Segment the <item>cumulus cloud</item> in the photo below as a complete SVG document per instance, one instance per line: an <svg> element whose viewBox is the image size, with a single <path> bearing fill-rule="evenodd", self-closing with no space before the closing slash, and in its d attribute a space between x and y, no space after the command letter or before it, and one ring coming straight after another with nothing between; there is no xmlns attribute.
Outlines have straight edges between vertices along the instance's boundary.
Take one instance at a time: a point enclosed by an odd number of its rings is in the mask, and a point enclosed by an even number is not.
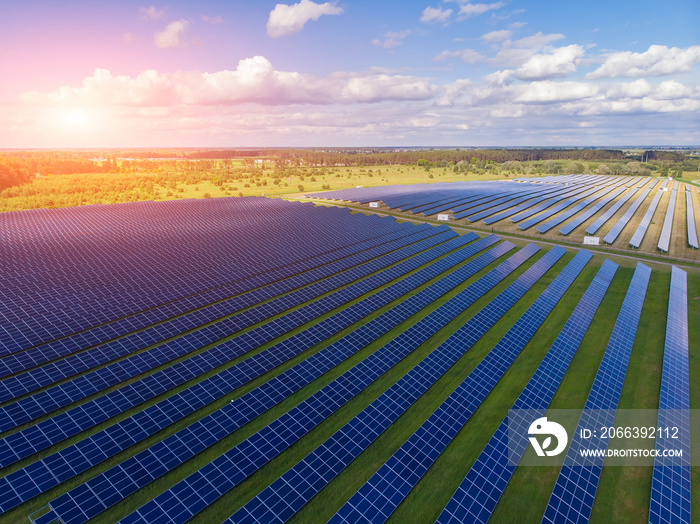
<svg viewBox="0 0 700 524"><path fill-rule="evenodd" d="M482 3L478 3L474 4L469 2L465 3L457 2L460 3L459 18L464 19L473 16L482 14L488 11L493 10L499 9L505 5L504 2L498 2L487 4Z"/></svg>
<svg viewBox="0 0 700 524"><path fill-rule="evenodd" d="M627 98L640 98L649 95L653 90L651 85L646 79L640 79L633 82L617 84L608 89L606 93L606 98L610 99Z"/></svg>
<svg viewBox="0 0 700 524"><path fill-rule="evenodd" d="M214 25L219 24L224 22L223 18L219 15L214 16L206 15L202 15L201 17L202 21L203 21L212 25Z"/></svg>
<svg viewBox="0 0 700 524"><path fill-rule="evenodd" d="M78 88L65 86L52 93L29 92L20 95L20 102L30 105L67 106L73 105L155 107L181 105L232 105L250 103L264 104L269 106L289 104L339 104L370 103L386 101L428 100L435 96L439 88L425 78L376 72L360 73L336 73L321 77L306 75L295 72L277 71L267 59L261 56L240 60L236 70L226 70L213 73L185 72L165 74L152 70L144 71L136 77L113 75L108 70L99 69Z"/></svg>
<svg viewBox="0 0 700 524"><path fill-rule="evenodd" d="M292 5L282 4L276 4L275 8L270 12L269 18L267 24L267 35L274 38L298 33L309 20L316 20L323 15L338 15L343 12L342 8L337 7L334 3L328 2L321 4L317 4L310 0L301 0L301 2Z"/></svg>
<svg viewBox="0 0 700 524"><path fill-rule="evenodd" d="M541 49L545 46L553 42L564 38L564 35L559 33L551 34L546 34L539 32L535 34L515 41L515 46L520 48Z"/></svg>
<svg viewBox="0 0 700 524"><path fill-rule="evenodd" d="M156 20L161 18L165 15L165 11L157 9L155 6L150 6L147 8L141 8L140 11L141 15L144 20Z"/></svg>
<svg viewBox="0 0 700 524"><path fill-rule="evenodd" d="M444 10L438 6L438 8L426 7L423 12L420 21L427 24L443 24L447 22L453 11L452 9L448 9Z"/></svg>
<svg viewBox="0 0 700 524"><path fill-rule="evenodd" d="M481 61L485 58L476 51L472 49L462 49L464 50L452 51L444 51L437 55L432 59L435 61L442 61L446 60L450 58L460 58L464 62L468 64L473 64Z"/></svg>
<svg viewBox="0 0 700 524"><path fill-rule="evenodd" d="M155 45L160 48L173 48L182 47L184 44L182 40L183 35L189 24L189 21L181 19L169 23L163 31L155 33L154 40Z"/></svg>
<svg viewBox="0 0 700 524"><path fill-rule="evenodd" d="M555 103L559 102L577 100L594 97L598 94L599 88L593 84L578 82L563 82L540 81L513 87L514 92L518 94L514 100L519 103L533 103L537 104L544 103Z"/></svg>
<svg viewBox="0 0 700 524"><path fill-rule="evenodd" d="M548 53L536 54L529 58L526 62L516 69L515 73L516 77L522 80L542 80L565 76L576 71L577 66L580 62L584 54L584 50L582 46L578 45L571 45L564 47L558 48Z"/></svg>
<svg viewBox="0 0 700 524"><path fill-rule="evenodd" d="M506 69L508 70L498 71L487 75L483 78L488 84L505 85L513 74L514 74L514 70Z"/></svg>
<svg viewBox="0 0 700 524"><path fill-rule="evenodd" d="M501 42L509 39L512 34L511 30L496 30L498 31L493 31L485 34L481 36L481 39L488 42Z"/></svg>
<svg viewBox="0 0 700 524"><path fill-rule="evenodd" d="M374 39L372 42L373 45L387 49L390 49L401 45L403 41L411 32L410 30L405 30L398 32L387 32L384 36L384 40Z"/></svg>
<svg viewBox="0 0 700 524"><path fill-rule="evenodd" d="M700 62L700 46L696 45L683 49L658 45L651 45L648 50L642 53L636 53L627 51L612 53L607 56L604 63L596 70L586 75L587 79L610 78L625 76L661 76L689 71L694 65Z"/></svg>
<svg viewBox="0 0 700 524"><path fill-rule="evenodd" d="M561 34L544 34L539 32L535 34L513 41L507 39L503 41L501 48L492 60L492 63L500 66L519 67L537 53L541 51L551 43L565 37Z"/></svg>

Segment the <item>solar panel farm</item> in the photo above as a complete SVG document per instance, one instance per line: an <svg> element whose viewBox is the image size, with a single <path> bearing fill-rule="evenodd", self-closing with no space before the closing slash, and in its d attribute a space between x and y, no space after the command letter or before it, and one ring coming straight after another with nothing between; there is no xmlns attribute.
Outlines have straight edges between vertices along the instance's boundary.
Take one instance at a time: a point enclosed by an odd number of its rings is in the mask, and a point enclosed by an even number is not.
<svg viewBox="0 0 700 524"><path fill-rule="evenodd" d="M305 522L700 522L700 467L690 463L700 438L689 414L700 405L700 303L700 196L697 185L664 177L567 174L503 179L360 187L299 193L287 199L253 196L131 202L0 213L0 308L0 523ZM584 426L615 427L617 411L659 410L653 426L678 428L679 438L651 438L656 452L678 445L684 453L672 460L651 459L643 465L612 466L607 462L583 463L579 452ZM509 436L510 410L584 410L567 431L571 441L560 465L527 466L524 459L536 456L525 426L519 437ZM589 420L592 411L608 418Z"/></svg>

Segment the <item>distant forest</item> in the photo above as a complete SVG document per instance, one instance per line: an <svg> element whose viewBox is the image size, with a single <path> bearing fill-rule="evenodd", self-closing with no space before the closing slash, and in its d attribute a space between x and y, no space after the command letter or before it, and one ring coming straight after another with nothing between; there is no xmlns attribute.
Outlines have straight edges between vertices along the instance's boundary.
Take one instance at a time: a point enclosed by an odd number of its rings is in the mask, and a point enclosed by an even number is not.
<svg viewBox="0 0 700 524"><path fill-rule="evenodd" d="M626 155L622 150L582 149L517 149L449 150L439 149L412 151L388 151L381 149L369 151L328 151L284 149L237 150L222 149L216 150L159 150L63 151L12 151L0 153L0 190L29 182L36 177L57 174L103 173L123 171L122 167L135 165L147 168L138 160L215 160L238 159L249 165L253 165L255 158L273 162L277 167L292 166L324 166L430 165L443 167L464 162L490 162L495 163L557 160L588 161L635 160L655 160L659 162L682 163L690 158L684 153L665 151L647 151L638 155ZM116 165L119 157L119 169Z"/></svg>

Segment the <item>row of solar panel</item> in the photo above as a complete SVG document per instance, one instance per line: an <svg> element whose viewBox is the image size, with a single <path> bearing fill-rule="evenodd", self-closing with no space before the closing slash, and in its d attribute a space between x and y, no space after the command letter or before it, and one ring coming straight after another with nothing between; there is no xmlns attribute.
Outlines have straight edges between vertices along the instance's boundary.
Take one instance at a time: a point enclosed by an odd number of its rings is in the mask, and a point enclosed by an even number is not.
<svg viewBox="0 0 700 524"><path fill-rule="evenodd" d="M668 522L690 524L691 520L691 430L690 419L688 309L687 294L687 274L675 266L672 270L667 319L657 427L673 427L678 428L677 440L661 432L656 440L657 457L655 461L652 479L649 521L654 524ZM681 451L682 455L664 459L664 453L668 450Z"/></svg>
<svg viewBox="0 0 700 524"><path fill-rule="evenodd" d="M625 177L603 177L602 184L591 189L586 189L593 183L601 182L600 177L585 180L584 188L562 188L530 190L514 189L506 183L494 182L490 189L484 189L483 185L475 186L471 194L461 185L451 192L445 189L426 195L428 189L422 185L413 192L399 191L394 197L385 197L385 203L400 210L428 215L452 210L454 220L465 218L471 222L483 219L485 224L489 225L508 217L515 223L534 215L542 213L519 225L519 229L525 230L558 213L585 197L589 197L537 229L541 233L545 233L568 218L582 212L579 216L560 229L561 234L567 235L611 201L624 192L624 188L629 188L636 184L636 188L629 192L587 229L587 234L593 234L604 224L635 194L636 190L647 184L648 179L639 176L629 180ZM654 179L647 189L625 213L605 236L604 241L610 245L614 242L659 179ZM639 247L658 203L661 197L657 195L630 242L631 247ZM688 245L698 249L698 244L690 194L687 193L688 219ZM657 248L663 252L668 251L673 215L667 215ZM619 188L612 194L591 196L596 188ZM313 195L323 198L331 198L336 192ZM602 197L602 201L583 212L588 206ZM661 190L667 186L668 181L664 181ZM356 190L357 194L362 194L362 190ZM565 202L560 201L569 196ZM676 181L674 188L679 187Z"/></svg>
<svg viewBox="0 0 700 524"><path fill-rule="evenodd" d="M243 307L247 307L261 300L270 298L288 291L311 281L305 272L325 276L326 269L346 258L350 260L382 243L388 243L420 232L425 228L408 226L404 223L403 226L383 233L369 240L363 241L321 255L296 262L192 296L152 309L28 350L12 354L0 359L0 378L88 348L99 345L132 332L212 304L247 292L246 295L236 297L236 301Z"/></svg>
<svg viewBox="0 0 700 524"><path fill-rule="evenodd" d="M487 523L515 469L513 463L517 463L530 442L527 437L532 420L508 416L499 426L439 516L438 522L442 524L462 522ZM535 372L512 406L512 410L544 410L548 407L587 331L617 269L617 265L606 259Z"/></svg>
<svg viewBox="0 0 700 524"><path fill-rule="evenodd" d="M284 520L299 509L313 496L353 460L402 414L496 323L565 253L564 249L556 246L541 258L486 306L477 313L450 337L384 393L315 450L237 512L227 522L253 521L258 522L271 522L275 520Z"/></svg>
<svg viewBox="0 0 700 524"><path fill-rule="evenodd" d="M86 246L83 239L72 239L70 232L44 232L47 239L37 238L35 246L16 246L8 239L0 256L0 264L11 288L20 291L15 297L4 297L0 306L3 316L10 322L0 325L1 341L12 351L33 346L92 327L98 322L103 323L198 292L257 273L260 267L274 267L327 251L330 238L342 239L343 235L334 236L327 233L337 227L340 231L349 230L347 212L324 210L313 212L311 208L291 207L305 212L293 217L285 210L284 215L296 221L295 227L309 228L304 234L307 246L288 231L286 235L278 228L268 236L243 241L248 234L242 224L231 226L221 217L217 217L212 239L189 242L183 237L177 249L172 246L179 242L165 242L145 247L128 238L120 238L119 253L105 256L100 237L92 237L92 245ZM28 271L25 258L42 260L42 271ZM374 236L371 228L355 228L355 235ZM240 252L233 255L226 249L229 244L241 246ZM56 242L69 244L64 253L57 253ZM281 248L271 253L265 243L270 240ZM34 257L22 257L20 249L35 253ZM24 307L31 307L32 319L25 318ZM145 243L149 231L139 234ZM47 309L39 315L36 308ZM330 240L331 244L346 241ZM268 221L275 222L273 215ZM39 281L35 275L41 274Z"/></svg>
<svg viewBox="0 0 700 524"><path fill-rule="evenodd" d="M293 381L280 376L269 382L272 387L261 387L258 395L254 392L245 396L174 435L169 439L185 441L190 435L199 435L199 439L218 441L252 418L272 406L269 399L279 402L342 360L347 358L466 279L514 247L512 244L503 244L485 254L366 324L296 367ZM409 352L431 335L423 330L432 323L436 315L432 313L429 319L421 320L421 325L410 328L411 333L402 334L399 341L393 341L338 378L278 420L215 461L209 469L225 468L230 474L221 479L231 487L237 480L233 472L258 467L311 429ZM90 481L86 485L94 491L105 508L110 504L107 494L113 496L113 491L105 481L127 466L123 464ZM141 464L140 470L149 471L148 466L164 451L151 448L133 457ZM476 287L470 286L470 293L461 292L459 299L452 299L450 303L468 302L457 309L461 311L485 292L487 288L474 293ZM462 250L472 254L493 243L483 241ZM129 493L141 487L140 482L134 481L128 488ZM441 324L429 328L432 334L449 320L444 320ZM162 468L156 473L150 467L151 475L157 476L167 471ZM187 460L191 455L180 453L180 461ZM233 465L234 457L243 458ZM492 287L500 278L493 279ZM297 379L299 375L305 376L303 380ZM199 491L200 496L205 496L205 492ZM68 493L74 498L78 494ZM225 467L224 462L231 464Z"/></svg>
<svg viewBox="0 0 700 524"><path fill-rule="evenodd" d="M565 293L578 275L592 257L590 252L581 250L516 322L478 365L418 429L338 511L331 522L374 522L387 519L445 449L495 386Z"/></svg>
<svg viewBox="0 0 700 524"><path fill-rule="evenodd" d="M437 247L331 294L204 352L141 379L22 431L13 434L0 442L0 460L6 465L89 427L198 376L307 322L385 284L435 257L445 253L469 239L456 238L451 242ZM433 246L456 235L449 232L444 232L387 256L382 262L369 262L375 271L384 262L389 264ZM295 346L289 339L276 348L272 348L239 365L244 367L277 353L290 357L300 351L301 345ZM6 425L17 424L21 417L27 418L36 414L9 408L18 404L12 404L4 408ZM85 390L64 388L64 396L54 399L54 404L65 401L66 395L72 394L74 398L84 394ZM47 410L54 406L46 403L35 403L36 411ZM101 369L94 374L102 378ZM254 367L249 373L258 373ZM317 332L323 323L315 327Z"/></svg>
<svg viewBox="0 0 700 524"><path fill-rule="evenodd" d="M231 315L245 308L254 308L236 316L198 330L161 346L156 351L167 354L169 344L179 356L187 351L188 344L194 350L264 320L347 283L371 270L368 261L437 232L428 226L429 229L416 232L393 241L389 238L383 238L384 244L305 272L295 277L272 283L269 287L256 289L245 295L207 307L83 352L5 380L0 383L0 402L4 402L130 354L136 351L158 343ZM306 288L273 299L263 304L258 303L308 284ZM54 352L40 354L41 347L35 351L47 359L56 356ZM374 265L381 268L384 262L377 260ZM351 272L336 274L354 267ZM160 363L167 361L162 357L157 359Z"/></svg>
<svg viewBox="0 0 700 524"><path fill-rule="evenodd" d="M606 449L608 439L602 432L598 432L585 441L581 438L580 429L594 427L612 427L640 317L652 269L645 265L638 263L621 308L577 427L572 436L566 456L544 514L543 522L557 523L567 519L575 521L588 520L593 504L600 474L602 470L603 458L595 459L596 465L583 464L585 460L580 453L581 449Z"/></svg>
<svg viewBox="0 0 700 524"><path fill-rule="evenodd" d="M278 343L274 346L152 406L134 416L106 429L95 435L34 465L39 468L41 481L50 482L52 470L71 476L94 464L93 460L101 461L137 441L230 392L234 389L320 342L434 277L468 254L468 250L464 255L459 253L448 257L388 287L337 313L308 329ZM475 234L455 239L384 271L385 282L401 277L407 272L475 239ZM4 504L15 504L31 493L35 476L28 474L25 468L7 477L0 491L8 497ZM82 454L81 449L100 452L86 461L69 461L64 458ZM22 497L11 497L13 492L18 492L18 486L28 487ZM0 495L0 505L5 500ZM129 389L130 385L117 391ZM483 244L493 243L492 239Z"/></svg>

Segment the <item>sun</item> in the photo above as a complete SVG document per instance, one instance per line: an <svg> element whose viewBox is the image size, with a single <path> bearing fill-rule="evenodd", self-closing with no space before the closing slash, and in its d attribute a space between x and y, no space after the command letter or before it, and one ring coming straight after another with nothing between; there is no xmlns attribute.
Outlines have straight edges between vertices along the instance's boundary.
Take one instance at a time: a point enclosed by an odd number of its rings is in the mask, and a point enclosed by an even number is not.
<svg viewBox="0 0 700 524"><path fill-rule="evenodd" d="M70 108L63 111L59 114L59 121L62 127L66 129L76 130L84 130L90 127L93 122L89 111L85 108Z"/></svg>

